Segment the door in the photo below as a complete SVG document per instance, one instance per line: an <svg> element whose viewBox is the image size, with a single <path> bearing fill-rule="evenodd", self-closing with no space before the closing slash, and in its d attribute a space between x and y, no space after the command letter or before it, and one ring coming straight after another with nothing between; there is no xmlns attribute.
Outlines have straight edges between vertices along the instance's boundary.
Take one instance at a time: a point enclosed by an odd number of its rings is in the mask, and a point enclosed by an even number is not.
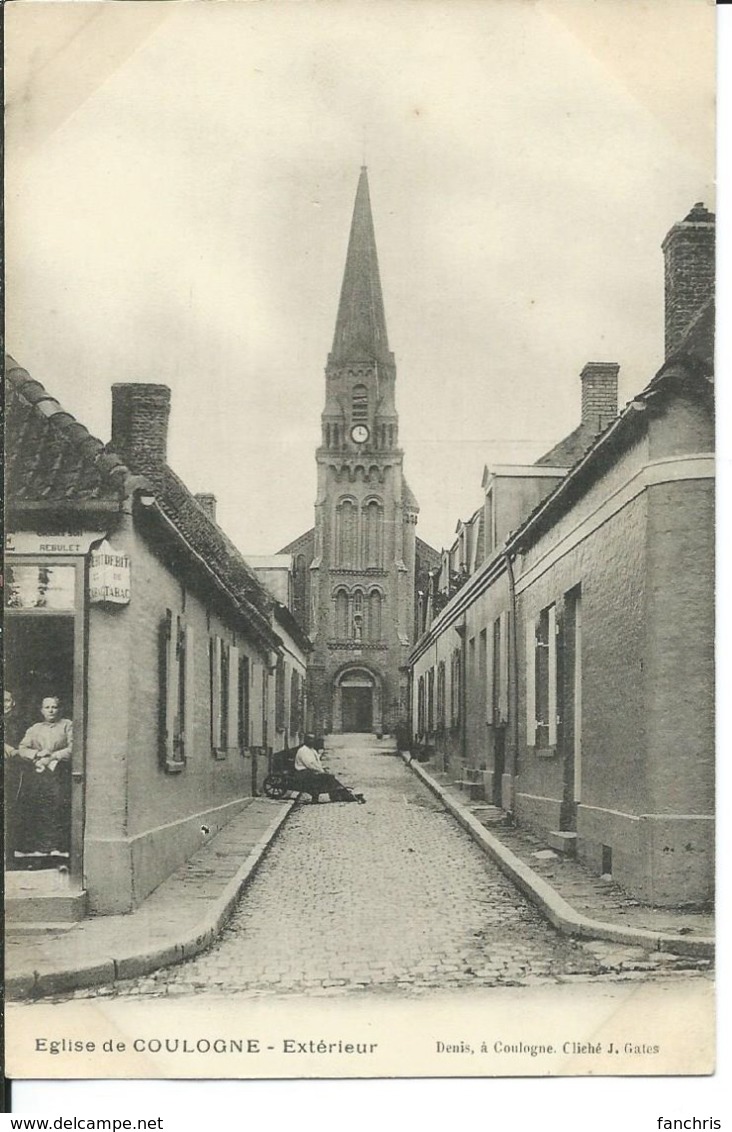
<svg viewBox="0 0 732 1132"><path fill-rule="evenodd" d="M373 706L372 689L368 687L353 687L343 686L342 694L343 732L371 732L373 721Z"/></svg>
<svg viewBox="0 0 732 1132"><path fill-rule="evenodd" d="M76 564L64 559L51 561L8 561L5 595L5 706L6 868L17 871L49 872L61 869L77 882L81 881L81 843L83 824L83 791L82 694L83 638L80 613L83 601L83 572Z"/></svg>

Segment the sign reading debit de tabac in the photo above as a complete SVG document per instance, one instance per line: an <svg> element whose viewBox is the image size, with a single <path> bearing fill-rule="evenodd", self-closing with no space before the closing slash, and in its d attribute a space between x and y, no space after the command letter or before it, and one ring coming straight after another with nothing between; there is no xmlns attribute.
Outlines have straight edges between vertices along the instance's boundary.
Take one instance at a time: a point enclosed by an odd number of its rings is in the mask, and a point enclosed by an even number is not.
<svg viewBox="0 0 732 1132"><path fill-rule="evenodd" d="M128 604L131 596L131 572L129 556L115 550L105 539L100 545L92 550L90 557L89 580L89 600L91 604L103 603Z"/></svg>

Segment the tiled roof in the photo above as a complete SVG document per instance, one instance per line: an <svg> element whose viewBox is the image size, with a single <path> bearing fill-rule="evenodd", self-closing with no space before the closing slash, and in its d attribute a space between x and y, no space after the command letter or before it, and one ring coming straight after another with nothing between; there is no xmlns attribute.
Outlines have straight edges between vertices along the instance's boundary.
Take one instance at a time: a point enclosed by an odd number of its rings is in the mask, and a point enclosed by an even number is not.
<svg viewBox="0 0 732 1132"><path fill-rule="evenodd" d="M418 536L415 541L416 549L416 553L420 560L422 567L430 569L440 566L441 560L441 553L420 538Z"/></svg>
<svg viewBox="0 0 732 1132"><path fill-rule="evenodd" d="M56 510L91 503L120 507L124 499L137 489L147 489L183 544L207 567L269 648L275 646L278 640L269 620L275 602L222 530L209 516L187 487L167 465L131 469L115 452L96 438L14 360L7 357L6 480L6 497L8 506L47 503Z"/></svg>
<svg viewBox="0 0 732 1132"><path fill-rule="evenodd" d="M207 514L195 497L170 467L163 465L159 470L145 469L146 478L151 480L159 506L192 548L220 578L235 596L252 604L260 615L269 616L274 604L274 600L225 533Z"/></svg>
<svg viewBox="0 0 732 1132"><path fill-rule="evenodd" d="M597 435L596 431L584 424L580 425L534 463L538 466L571 467L578 461L591 445Z"/></svg>
<svg viewBox="0 0 732 1132"><path fill-rule="evenodd" d="M713 380L715 335L715 300L712 296L704 305L687 329L678 349L669 360L679 357L691 359L701 364L704 368L709 380Z"/></svg>
<svg viewBox="0 0 732 1132"><path fill-rule="evenodd" d="M282 548L278 553L294 555L300 553L312 553L314 547L315 529L313 527Z"/></svg>
<svg viewBox="0 0 732 1132"><path fill-rule="evenodd" d="M125 497L130 471L121 459L82 425L11 357L6 356L6 427L5 490L9 506L16 502L54 503L71 505L90 501L119 502Z"/></svg>

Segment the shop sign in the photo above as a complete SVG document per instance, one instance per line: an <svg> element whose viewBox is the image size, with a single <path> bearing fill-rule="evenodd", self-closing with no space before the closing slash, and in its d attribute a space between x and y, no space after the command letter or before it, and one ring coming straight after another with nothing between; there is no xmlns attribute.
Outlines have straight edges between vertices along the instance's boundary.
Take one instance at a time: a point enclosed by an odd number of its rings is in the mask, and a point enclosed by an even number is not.
<svg viewBox="0 0 732 1132"><path fill-rule="evenodd" d="M131 596L131 569L129 556L118 552L105 540L92 551L90 558L89 581L89 600L91 604L101 603L128 604Z"/></svg>
<svg viewBox="0 0 732 1132"><path fill-rule="evenodd" d="M105 533L89 531L50 533L35 531L6 532L5 541L5 553L33 555L43 554L54 555L86 555L92 544L103 538Z"/></svg>

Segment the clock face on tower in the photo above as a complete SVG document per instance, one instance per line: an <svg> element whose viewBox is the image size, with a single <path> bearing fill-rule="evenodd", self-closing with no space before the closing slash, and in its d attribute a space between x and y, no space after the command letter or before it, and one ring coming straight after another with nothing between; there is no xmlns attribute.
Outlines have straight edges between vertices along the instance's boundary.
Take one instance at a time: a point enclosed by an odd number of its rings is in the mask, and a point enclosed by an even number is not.
<svg viewBox="0 0 732 1132"><path fill-rule="evenodd" d="M363 424L356 424L351 428L351 432L350 434L353 441L358 444L362 444L367 442L370 434L367 426Z"/></svg>

